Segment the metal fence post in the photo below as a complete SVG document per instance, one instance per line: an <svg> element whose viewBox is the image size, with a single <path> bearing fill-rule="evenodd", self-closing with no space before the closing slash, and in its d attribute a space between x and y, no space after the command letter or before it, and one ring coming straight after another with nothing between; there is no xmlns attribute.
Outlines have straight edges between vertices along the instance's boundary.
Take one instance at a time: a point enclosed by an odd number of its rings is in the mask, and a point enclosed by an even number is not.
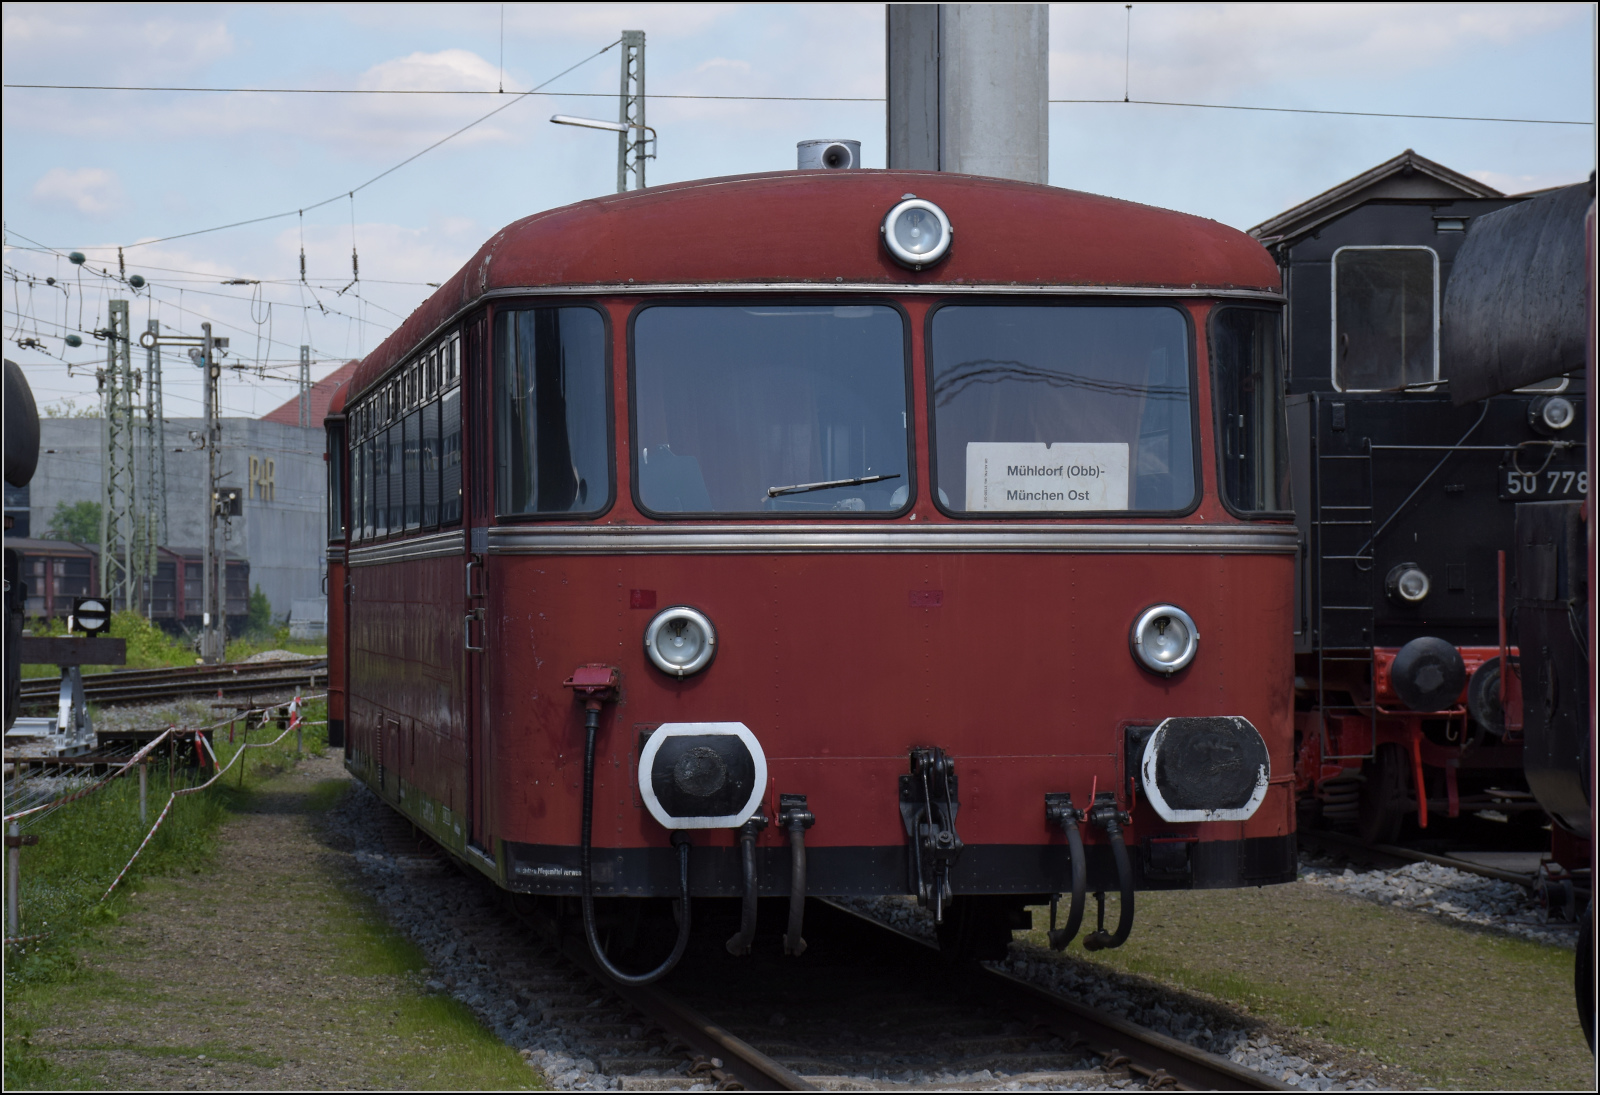
<svg viewBox="0 0 1600 1095"><path fill-rule="evenodd" d="M20 827L18 822L14 821L9 826L8 857L7 899L7 914L8 932L12 937L20 936L20 910L19 899L20 877Z"/></svg>
<svg viewBox="0 0 1600 1095"><path fill-rule="evenodd" d="M141 761L139 768L139 814L142 826L147 823L147 762Z"/></svg>

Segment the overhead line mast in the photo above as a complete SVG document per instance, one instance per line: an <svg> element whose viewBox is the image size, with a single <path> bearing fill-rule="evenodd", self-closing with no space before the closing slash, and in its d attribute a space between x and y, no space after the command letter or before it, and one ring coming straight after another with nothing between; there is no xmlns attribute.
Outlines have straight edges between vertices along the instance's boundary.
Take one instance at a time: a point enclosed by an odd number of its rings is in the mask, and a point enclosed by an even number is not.
<svg viewBox="0 0 1600 1095"><path fill-rule="evenodd" d="M142 597L142 580L146 568L138 519L135 406L139 403L139 378L132 372L129 309L127 300L109 301L108 325L102 333L107 341L107 362L100 381L104 454L100 547L100 590L113 606L137 610Z"/></svg>
<svg viewBox="0 0 1600 1095"><path fill-rule="evenodd" d="M619 123L629 128L618 132L618 158L617 191L623 193L631 189L644 189L646 185L647 138L645 84L645 33L641 30L623 30L621 37L622 51L620 68Z"/></svg>

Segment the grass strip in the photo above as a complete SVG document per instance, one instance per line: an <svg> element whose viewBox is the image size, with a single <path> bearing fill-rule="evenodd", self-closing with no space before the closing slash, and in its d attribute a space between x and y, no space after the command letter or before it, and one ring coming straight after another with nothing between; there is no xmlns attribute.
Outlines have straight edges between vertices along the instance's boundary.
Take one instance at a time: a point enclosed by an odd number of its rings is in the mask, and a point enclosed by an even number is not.
<svg viewBox="0 0 1600 1095"><path fill-rule="evenodd" d="M1077 943L1055 959L1138 976L1215 999L1233 1008L1377 1061L1398 1065L1434 1084L1451 1087L1591 1090L1593 1061L1575 1019L1572 952L1466 926L1417 912L1394 909L1298 883L1254 889L1139 893L1136 929L1123 948L1087 954ZM1039 958L1050 954L1044 932L1049 910L1037 907L1027 942Z"/></svg>
<svg viewBox="0 0 1600 1095"><path fill-rule="evenodd" d="M234 770L208 792L179 799L205 805L181 820L190 843L140 861L140 878L93 920L80 920L69 939L54 939L7 971L5 1063L7 1088L107 1089L127 1084L169 1086L182 1079L228 1086L297 1087L307 1083L421 1089L499 1090L536 1088L540 1077L457 1000L423 990L426 965L422 952L386 923L375 903L312 857L290 849L288 873L269 882L216 856L220 822L241 813L305 814L314 826L351 786L341 778L308 783L303 776L283 775L294 759L292 733L275 749L250 749L241 789ZM317 986L295 1004L292 1020L319 1032L316 1040L290 1039L241 1018L257 1005L249 978L234 985L231 973L201 964L173 981L172 970L185 968L193 946L163 940L180 912L190 933L214 922L225 939L231 924L250 924L252 933L268 933L269 953L296 955L256 975L268 993L282 992L279 977ZM136 799L130 827L125 803L106 802L100 820L122 825L127 843L139 839ZM215 738L223 763L245 743L242 732L229 744L225 727ZM114 930L116 919L133 910L135 889L141 914L128 931ZM308 728L307 748L322 746L322 728ZM67 1048L59 1041L62 1028L82 1033ZM251 848L275 847L280 837L257 837ZM56 1031L52 1045L34 1043L47 1027ZM269 727L250 732L254 742L278 733ZM71 831L93 829L86 815Z"/></svg>

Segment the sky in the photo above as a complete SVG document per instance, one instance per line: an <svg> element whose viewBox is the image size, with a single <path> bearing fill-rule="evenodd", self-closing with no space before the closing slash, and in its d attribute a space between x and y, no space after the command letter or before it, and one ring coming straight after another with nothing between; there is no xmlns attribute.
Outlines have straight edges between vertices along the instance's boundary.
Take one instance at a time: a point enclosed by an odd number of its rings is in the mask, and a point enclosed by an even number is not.
<svg viewBox="0 0 1600 1095"><path fill-rule="evenodd" d="M170 333L197 334L203 320L231 341L221 398L225 414L263 415L294 395L300 345L310 345L314 380L371 349L505 223L615 189L616 137L548 123L552 113L616 117L619 36L623 28L645 31L648 94L861 98L868 102L650 99L647 120L660 134L649 183L794 167L796 141L819 137L860 139L866 167L884 167L884 5L594 4L6 4L2 12L4 83L206 88L413 89L487 92L470 95L344 95L236 92L5 89L0 95L0 201L5 227L4 352L24 366L42 407L97 407L94 370L103 365L107 301L129 298L136 332L154 318ZM1050 4L1050 98L1118 100L1050 106L1050 184L1182 210L1246 229L1408 148L1509 193L1580 181L1595 169L1595 127L1358 117L1137 105L1124 98L1242 106L1594 121L1595 7L1585 4L1152 4ZM169 418L200 413L199 371L171 350L162 369ZM498 107L500 113L348 197L350 191ZM289 216L179 239L166 238L288 211ZM89 256L81 269L65 259L72 249ZM134 292L118 273L149 281ZM512 96L556 78L538 95Z"/></svg>

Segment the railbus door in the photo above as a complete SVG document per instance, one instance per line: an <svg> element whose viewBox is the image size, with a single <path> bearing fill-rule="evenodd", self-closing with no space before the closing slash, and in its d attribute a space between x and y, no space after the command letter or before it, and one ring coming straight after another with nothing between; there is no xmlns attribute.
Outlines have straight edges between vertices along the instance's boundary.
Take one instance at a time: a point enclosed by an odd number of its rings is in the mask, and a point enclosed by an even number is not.
<svg viewBox="0 0 1600 1095"><path fill-rule="evenodd" d="M487 530L493 514L491 443L492 413L490 363L487 351L487 317L480 316L466 323L462 347L461 412L463 423L463 523L467 536L463 581L465 600L463 615L464 679L463 715L465 723L469 833L468 847L491 861L495 859L494 829L493 756L488 688L489 610L489 572L487 566Z"/></svg>

